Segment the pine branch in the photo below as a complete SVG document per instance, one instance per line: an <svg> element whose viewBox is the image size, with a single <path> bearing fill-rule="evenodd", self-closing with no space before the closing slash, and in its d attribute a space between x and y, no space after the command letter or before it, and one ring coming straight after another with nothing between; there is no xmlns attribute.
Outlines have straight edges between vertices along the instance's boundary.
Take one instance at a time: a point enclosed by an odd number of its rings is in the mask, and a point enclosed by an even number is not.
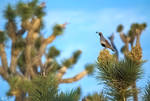
<svg viewBox="0 0 150 101"><path fill-rule="evenodd" d="M81 89L79 88L75 89L74 89L68 92L60 92L60 95L59 93L54 101L79 101L81 94Z"/></svg>
<svg viewBox="0 0 150 101"><path fill-rule="evenodd" d="M46 53L48 59L49 58L53 58L57 57L60 53L61 52L57 49L55 48L57 47L53 46L51 47L50 47L47 54Z"/></svg>
<svg viewBox="0 0 150 101"><path fill-rule="evenodd" d="M41 60L40 59L39 63L38 63L41 69L40 70L40 74L43 74L41 75L46 76L52 73L56 73L58 69L58 68L62 67L56 62L56 60L52 58L47 58L45 63L43 65Z"/></svg>
<svg viewBox="0 0 150 101"><path fill-rule="evenodd" d="M68 59L67 58L64 62L63 60L63 65L67 67L68 68L72 67L72 65L74 65L78 60L81 54L81 50L78 50L74 52L72 56Z"/></svg>
<svg viewBox="0 0 150 101"><path fill-rule="evenodd" d="M14 49L12 48L11 56L11 60L10 69L12 73L16 73L16 69L17 65L18 56L20 52L18 49Z"/></svg>
<svg viewBox="0 0 150 101"><path fill-rule="evenodd" d="M144 99L143 101L150 101L150 82L149 80L144 90L143 100Z"/></svg>
<svg viewBox="0 0 150 101"><path fill-rule="evenodd" d="M51 43L56 39L56 36L61 35L63 33L64 27L63 25L57 25L55 26L54 26L52 35L50 36L42 42L42 44L40 48L37 56L33 58L33 63L31 64L35 65L33 64L39 65L38 62L42 55L44 54L46 46Z"/></svg>
<svg viewBox="0 0 150 101"><path fill-rule="evenodd" d="M26 56L25 54L26 66L26 76L29 77L29 76L34 77L35 75L34 71L33 70L32 61L31 54L32 48L32 44L28 41L27 45L26 46L25 52Z"/></svg>
<svg viewBox="0 0 150 101"><path fill-rule="evenodd" d="M27 42L29 41L30 43L35 33L36 31L37 33L37 31L40 27L41 19L37 18L32 18L32 21L31 22L27 21L27 20L22 23L23 25L22 24L23 28L25 28L29 31L26 38ZM28 29L28 27L29 27L29 28Z"/></svg>
<svg viewBox="0 0 150 101"><path fill-rule="evenodd" d="M61 67L56 76L58 79L61 79L64 74L66 73L67 69L67 68L68 67L65 66Z"/></svg>
<svg viewBox="0 0 150 101"><path fill-rule="evenodd" d="M1 61L2 65L3 69L4 67L5 72L7 72L8 68L7 58L5 49L3 44L0 44L0 55L2 63Z"/></svg>
<svg viewBox="0 0 150 101"><path fill-rule="evenodd" d="M31 53L32 51L32 47L34 44L35 40L34 37L35 39L34 35L38 33L34 33L38 30L39 27L40 29L40 21L42 21L38 18L33 18L31 22L31 26L33 26L29 29L27 30L29 31L27 36L26 39L26 45L25 52L26 56L25 54L26 66L26 70L27 68L26 72L26 76L27 76L31 75L32 77L36 75L35 74L33 70L32 59Z"/></svg>
<svg viewBox="0 0 150 101"><path fill-rule="evenodd" d="M40 43L42 43L39 49L39 53L38 51L37 56L35 56L32 60L32 62L33 60L32 65L39 65L39 62L42 56L45 52L45 50L46 46L55 40L56 36L52 35L50 37L46 39L42 42Z"/></svg>
<svg viewBox="0 0 150 101"><path fill-rule="evenodd" d="M8 36L12 39L10 40L15 40L17 28L15 21L8 21L6 25L6 30L8 34Z"/></svg>
<svg viewBox="0 0 150 101"><path fill-rule="evenodd" d="M137 32L136 39L136 45L139 46L140 46L140 39L141 31L138 29L136 29L136 34Z"/></svg>
<svg viewBox="0 0 150 101"><path fill-rule="evenodd" d="M94 70L94 65L92 64L88 64L90 65L86 65L85 70L84 70L78 74L71 78L63 79L61 77L60 83L72 83L77 81L81 79L87 75L92 74ZM62 71L61 70L62 74L65 72L67 68L66 69L65 67L61 69ZM61 76L62 76L62 75L61 74Z"/></svg>
<svg viewBox="0 0 150 101"><path fill-rule="evenodd" d="M8 39L6 32L0 30L0 44L2 44L7 41L7 37Z"/></svg>
<svg viewBox="0 0 150 101"><path fill-rule="evenodd" d="M35 76L33 75L31 75L31 71L34 75L33 70L33 68L31 58L32 45L30 41L28 41L32 39L28 38L27 37L27 42L25 50L25 55L26 69L26 75L27 77L31 76Z"/></svg>
<svg viewBox="0 0 150 101"><path fill-rule="evenodd" d="M23 21L22 22L21 27L26 30L30 30L32 25L31 26L31 22L29 20L25 20Z"/></svg>
<svg viewBox="0 0 150 101"><path fill-rule="evenodd" d="M55 40L56 36L52 34L52 35L48 37L48 38L44 40L43 45L44 47L44 44L47 45L51 43Z"/></svg>
<svg viewBox="0 0 150 101"><path fill-rule="evenodd" d="M5 11L4 12L4 16L7 20L11 21L15 20L16 14L16 12L10 4L8 5L7 6L7 7Z"/></svg>
<svg viewBox="0 0 150 101"><path fill-rule="evenodd" d="M42 19L36 18L32 18L31 25L32 23L32 25L31 29L35 32L36 31L40 28L41 20Z"/></svg>
<svg viewBox="0 0 150 101"><path fill-rule="evenodd" d="M24 43L22 39L20 38L22 37L18 37L16 36L14 37L13 37L12 41L11 54L11 59L10 70L12 73L16 73L17 62L19 54L20 52L21 54L21 50L24 46Z"/></svg>
<svg viewBox="0 0 150 101"><path fill-rule="evenodd" d="M16 34L17 36L16 32L17 28L15 22L16 21L10 21L12 20L8 21L6 28L9 36L10 36L10 37L12 41L11 55L11 60L10 69L12 73L15 73L16 71L17 61L17 57L19 53L18 49L16 47L17 38Z"/></svg>
<svg viewBox="0 0 150 101"><path fill-rule="evenodd" d="M120 34L120 37L125 44L129 42L129 37L127 36L122 32L118 33Z"/></svg>
<svg viewBox="0 0 150 101"><path fill-rule="evenodd" d="M117 31L119 34L122 41L124 42L127 53L129 50L128 44L130 40L130 37L124 34L123 31L123 25L119 25L117 29Z"/></svg>
<svg viewBox="0 0 150 101"><path fill-rule="evenodd" d="M17 34L18 36L22 36L25 32L26 31L23 27L22 29L18 30Z"/></svg>
<svg viewBox="0 0 150 101"><path fill-rule="evenodd" d="M63 67L59 69L61 70L58 71L58 73L56 77L59 79L61 79L64 74L66 73L67 69L76 63L81 53L81 51L79 50L75 52L74 52L72 56L68 59L66 59L63 63Z"/></svg>
<svg viewBox="0 0 150 101"><path fill-rule="evenodd" d="M24 21L33 17L42 18L45 14L45 12L43 10L44 6L43 8L42 5L38 5L38 0L33 0L33 1L26 3L25 3L21 1L17 4L16 11L17 9L17 13L22 19L22 21Z"/></svg>
<svg viewBox="0 0 150 101"><path fill-rule="evenodd" d="M9 78L8 72L4 70L4 68L0 66L0 75L6 80L10 79Z"/></svg>
<svg viewBox="0 0 150 101"><path fill-rule="evenodd" d="M108 101L107 97L103 95L105 94L102 92L100 93L95 93L91 95L92 94L87 94L89 95L82 100L83 101Z"/></svg>
<svg viewBox="0 0 150 101"><path fill-rule="evenodd" d="M135 80L132 86L133 95L133 99L134 101L138 101L138 93L136 83L136 82Z"/></svg>
<svg viewBox="0 0 150 101"><path fill-rule="evenodd" d="M77 81L81 79L87 75L89 73L87 72L89 71L85 70L81 72L75 76L71 78L63 79L59 82L61 83L72 83Z"/></svg>

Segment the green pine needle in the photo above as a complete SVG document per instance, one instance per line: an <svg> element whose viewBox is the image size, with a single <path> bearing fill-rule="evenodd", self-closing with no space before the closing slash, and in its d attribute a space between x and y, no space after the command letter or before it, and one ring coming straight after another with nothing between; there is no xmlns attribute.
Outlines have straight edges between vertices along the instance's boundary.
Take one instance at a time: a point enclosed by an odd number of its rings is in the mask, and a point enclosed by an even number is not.
<svg viewBox="0 0 150 101"><path fill-rule="evenodd" d="M128 31L128 36L131 37L135 36L134 32L131 30Z"/></svg>
<svg viewBox="0 0 150 101"><path fill-rule="evenodd" d="M14 48L18 49L22 49L20 50L24 49L25 45L26 45L25 41L26 40L21 37L18 37L15 43Z"/></svg>
<svg viewBox="0 0 150 101"><path fill-rule="evenodd" d="M60 54L60 52L61 51L57 50L55 46L51 46L53 47L50 47L47 55L48 58L54 58Z"/></svg>
<svg viewBox="0 0 150 101"><path fill-rule="evenodd" d="M35 7L37 6L38 0L33 0L27 4L29 5L29 6L34 8Z"/></svg>
<svg viewBox="0 0 150 101"><path fill-rule="evenodd" d="M125 46L122 46L121 51L123 53L127 51Z"/></svg>
<svg viewBox="0 0 150 101"><path fill-rule="evenodd" d="M33 0L33 1L28 3L20 2L17 4L17 14L21 17L23 21L33 17L36 16L34 17L42 18L45 14L44 9L43 11L43 7L42 9L37 3L38 3L38 0Z"/></svg>
<svg viewBox="0 0 150 101"><path fill-rule="evenodd" d="M118 92L120 93L115 93L120 95L117 95L118 96L122 96L122 90L126 95L124 96L129 97L130 94L131 96L130 89L128 89L132 84L133 86L133 82L135 82L139 79L141 78L142 70L141 65L143 64L138 64L135 62L131 60L126 58L127 59L122 60L118 62L116 62L111 65L110 65L109 61L104 67L102 64L98 64L98 68L99 72L97 78L97 79L101 79L104 83L106 85L112 89L113 89L113 92L111 93ZM115 98L116 95L115 95L114 95Z"/></svg>
<svg viewBox="0 0 150 101"><path fill-rule="evenodd" d="M131 30L135 31L137 31L135 30L140 28L140 25L137 23L133 23L131 26Z"/></svg>
<svg viewBox="0 0 150 101"><path fill-rule="evenodd" d="M55 100L53 101L79 101L81 92L80 88L76 88L78 89L72 90L69 92L64 92L66 93L62 92L58 95L57 96Z"/></svg>
<svg viewBox="0 0 150 101"><path fill-rule="evenodd" d="M123 25L120 24L117 28L117 32L122 32L123 30Z"/></svg>
<svg viewBox="0 0 150 101"><path fill-rule="evenodd" d="M16 15L16 11L14 10L10 4L7 5L9 6L7 6L5 11L4 12L4 17L10 21L16 20L15 19Z"/></svg>
<svg viewBox="0 0 150 101"><path fill-rule="evenodd" d="M89 100L87 101L107 101L107 100L103 93L97 94L99 93L95 93L91 95L92 94L90 94L85 98Z"/></svg>
<svg viewBox="0 0 150 101"><path fill-rule="evenodd" d="M57 24L53 27L53 35L57 36L62 34L64 29L63 29L61 25Z"/></svg>
<svg viewBox="0 0 150 101"><path fill-rule="evenodd" d="M25 64L25 59L24 50L20 55L17 62L18 64L19 70L24 74L26 70L25 66L26 62Z"/></svg>
<svg viewBox="0 0 150 101"><path fill-rule="evenodd" d="M11 36L13 35L14 36L13 34L16 34L17 27L15 21L8 21L5 26L5 27L7 31L8 36L12 37Z"/></svg>
<svg viewBox="0 0 150 101"><path fill-rule="evenodd" d="M11 95L12 95L13 91L17 91L21 90L21 91L25 92L29 91L29 89L31 86L31 82L18 76L12 76L14 77L10 77L8 82L9 82L11 88L9 92L7 93Z"/></svg>
<svg viewBox="0 0 150 101"><path fill-rule="evenodd" d="M69 68L70 67L76 63L80 56L81 52L81 50L78 50L74 52L72 57L68 59L67 58L64 62L63 60L63 65Z"/></svg>
<svg viewBox="0 0 150 101"><path fill-rule="evenodd" d="M94 71L94 65L92 64L87 64L89 65L85 65L87 66L85 67L88 72L88 74L92 74Z"/></svg>
<svg viewBox="0 0 150 101"><path fill-rule="evenodd" d="M144 101L150 101L150 82L148 82L147 87L146 85L144 96L143 97Z"/></svg>
<svg viewBox="0 0 150 101"><path fill-rule="evenodd" d="M79 58L81 54L82 51L81 50L77 50L77 51L73 53L73 64L75 64Z"/></svg>
<svg viewBox="0 0 150 101"><path fill-rule="evenodd" d="M71 59L65 59L67 60L63 61L63 65L69 68L70 66L71 68L72 63L73 62L69 60Z"/></svg>
<svg viewBox="0 0 150 101"><path fill-rule="evenodd" d="M42 18L45 14L45 11L44 13L43 8L39 7L37 7L34 12L34 15L38 17L38 18Z"/></svg>
<svg viewBox="0 0 150 101"><path fill-rule="evenodd" d="M32 17L33 13L33 9L26 4L22 2L19 2L17 5L17 14L21 17L23 21L28 19Z"/></svg>
<svg viewBox="0 0 150 101"><path fill-rule="evenodd" d="M141 25L140 23L140 29L143 30L147 27L147 24L146 23L142 23Z"/></svg>
<svg viewBox="0 0 150 101"><path fill-rule="evenodd" d="M39 49L42 43L42 37L38 37L35 42L35 48L38 49Z"/></svg>
<svg viewBox="0 0 150 101"><path fill-rule="evenodd" d="M56 94L57 96L58 86L57 79L53 76L55 75L49 74L51 75L46 76L48 77L38 76L32 80L32 86L30 87L29 94L29 99L33 101L54 101Z"/></svg>
<svg viewBox="0 0 150 101"><path fill-rule="evenodd" d="M0 43L3 43L7 40L7 36L5 32L1 31L0 32Z"/></svg>
<svg viewBox="0 0 150 101"><path fill-rule="evenodd" d="M56 73L58 70L58 69L62 68L61 67L56 60L50 62L46 65L47 71L46 69L46 74Z"/></svg>

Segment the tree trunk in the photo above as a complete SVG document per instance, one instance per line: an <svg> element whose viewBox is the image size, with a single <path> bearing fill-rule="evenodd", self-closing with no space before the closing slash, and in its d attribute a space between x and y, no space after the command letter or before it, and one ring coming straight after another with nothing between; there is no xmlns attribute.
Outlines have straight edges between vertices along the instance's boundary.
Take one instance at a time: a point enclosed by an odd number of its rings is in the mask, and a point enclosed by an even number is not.
<svg viewBox="0 0 150 101"><path fill-rule="evenodd" d="M135 81L132 87L133 93L133 101L138 101L138 93L136 89L138 89L136 87L136 83Z"/></svg>
<svg viewBox="0 0 150 101"><path fill-rule="evenodd" d="M23 92L21 92L21 94L17 96L16 95L15 101L25 101L25 93Z"/></svg>
<svg viewBox="0 0 150 101"><path fill-rule="evenodd" d="M127 101L127 99L125 95L125 94L124 90L122 93L122 101Z"/></svg>

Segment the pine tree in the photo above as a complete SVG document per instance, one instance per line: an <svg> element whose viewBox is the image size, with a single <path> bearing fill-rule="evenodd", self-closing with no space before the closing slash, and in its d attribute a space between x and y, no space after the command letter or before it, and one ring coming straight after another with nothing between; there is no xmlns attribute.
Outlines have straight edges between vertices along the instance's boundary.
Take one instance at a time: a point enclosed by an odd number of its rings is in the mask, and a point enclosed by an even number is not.
<svg viewBox="0 0 150 101"><path fill-rule="evenodd" d="M110 50L105 49L101 51L97 59L97 66L99 73L98 71L97 79L102 81L106 86L106 92L107 98L113 101L127 101L127 98L132 97L134 101L138 101L138 89L136 86L136 81L140 79L143 72L142 71L142 64L146 61L142 60L142 49L140 43L140 37L143 31L146 27L146 23L138 24L139 23L135 23L131 25L130 29L127 34L124 34L123 29L123 25L119 25L117 29L117 32L119 32L120 37L124 45L121 49L121 51L124 55L124 59L119 59L118 55L118 51L114 43L114 36L109 37L110 40L112 45L116 51L114 54L112 54L108 51ZM129 46L130 44L131 48Z"/></svg>
<svg viewBox="0 0 150 101"><path fill-rule="evenodd" d="M44 9L45 3L39 4L38 0L34 0L30 2L26 3L21 1L14 5L8 5L4 12L4 16L7 21L5 25L5 30L0 31L0 56L2 65L0 65L0 75L9 83L10 87L8 94L8 96L15 96L17 101L24 101L28 100L37 101L57 101L60 99L59 101L70 101L66 99L75 99L73 101L77 101L80 97L80 91L79 89L71 91L72 92L66 93L60 92L58 89L58 85L64 83L71 83L75 82L79 80L85 76L93 72L93 64L86 65L84 70L78 74L71 78L62 78L68 69L72 67L75 63L76 64L80 56L81 52L80 50L75 51L71 57L65 60L60 64L55 59L59 56L60 52L55 46L51 46L48 50L47 46L53 42L57 37L62 35L66 27L66 23L62 24L56 24L53 28L53 33L49 37L45 38L41 35L41 30L44 26L43 25L43 17L45 14ZM11 47L7 47L6 46L7 40L11 40ZM7 51L7 48L11 48L11 53L6 55ZM11 56L10 65L8 63L8 55ZM42 63L42 56L45 56L45 63ZM20 21L20 25L16 23L16 19Z"/></svg>
<svg viewBox="0 0 150 101"><path fill-rule="evenodd" d="M150 101L150 82L148 82L147 86L145 88L144 96L143 97L144 101Z"/></svg>
<svg viewBox="0 0 150 101"><path fill-rule="evenodd" d="M101 93L97 94L99 93L95 93L91 95L90 94L81 101L107 101L107 99L101 91Z"/></svg>

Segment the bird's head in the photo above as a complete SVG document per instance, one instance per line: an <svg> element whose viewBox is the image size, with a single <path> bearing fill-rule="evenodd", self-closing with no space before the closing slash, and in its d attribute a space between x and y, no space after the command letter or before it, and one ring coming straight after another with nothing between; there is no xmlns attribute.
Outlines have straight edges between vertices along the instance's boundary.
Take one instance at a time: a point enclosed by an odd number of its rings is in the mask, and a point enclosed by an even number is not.
<svg viewBox="0 0 150 101"><path fill-rule="evenodd" d="M95 32L99 34L99 36L102 36L102 32Z"/></svg>

